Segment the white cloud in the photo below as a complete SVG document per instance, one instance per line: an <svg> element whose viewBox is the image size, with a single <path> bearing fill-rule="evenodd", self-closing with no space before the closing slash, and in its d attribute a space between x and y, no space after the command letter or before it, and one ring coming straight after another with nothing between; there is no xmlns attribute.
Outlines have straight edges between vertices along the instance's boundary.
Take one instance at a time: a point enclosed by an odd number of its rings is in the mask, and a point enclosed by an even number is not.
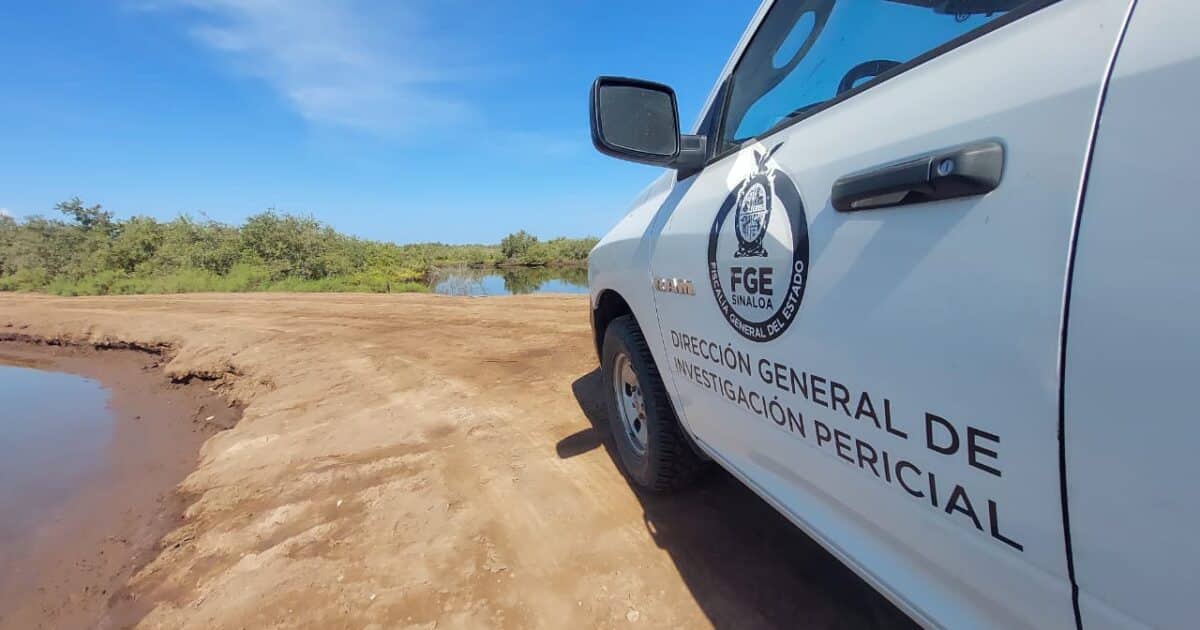
<svg viewBox="0 0 1200 630"><path fill-rule="evenodd" d="M12 213L6 208L0 206L0 217L14 218Z"/></svg>
<svg viewBox="0 0 1200 630"><path fill-rule="evenodd" d="M402 135L422 131L436 131L472 120L477 112L464 100L450 94L450 87L476 72L464 64L461 47L433 35L413 4L389 3L376 7L368 19L358 2L331 0L144 0L136 6L146 9L169 9L183 16L194 39L229 61L237 71L260 78L274 89L295 111L309 121L392 135Z"/></svg>

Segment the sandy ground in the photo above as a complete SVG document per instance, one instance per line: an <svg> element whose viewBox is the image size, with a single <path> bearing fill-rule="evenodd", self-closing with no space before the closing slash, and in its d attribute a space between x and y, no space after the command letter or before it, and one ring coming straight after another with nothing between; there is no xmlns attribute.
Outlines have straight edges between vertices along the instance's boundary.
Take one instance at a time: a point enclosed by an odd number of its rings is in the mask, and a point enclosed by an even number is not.
<svg viewBox="0 0 1200 630"><path fill-rule="evenodd" d="M737 482L716 471L698 489L667 498L637 494L618 472L608 446L595 354L590 342L586 298L542 296L474 299L419 295L211 295L64 299L0 294L0 335L24 335L78 344L130 343L170 349L165 372L176 379L201 378L246 409L238 426L211 437L201 448L198 467L179 487L190 503L179 525L159 542L155 556L131 578L124 592L144 612L141 628L762 627L893 627L910 623L877 594Z"/></svg>

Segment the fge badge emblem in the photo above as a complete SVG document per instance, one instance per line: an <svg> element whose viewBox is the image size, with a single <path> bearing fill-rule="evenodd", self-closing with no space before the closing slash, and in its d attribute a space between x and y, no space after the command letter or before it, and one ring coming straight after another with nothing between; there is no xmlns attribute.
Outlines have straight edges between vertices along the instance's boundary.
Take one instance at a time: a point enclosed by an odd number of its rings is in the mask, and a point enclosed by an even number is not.
<svg viewBox="0 0 1200 630"><path fill-rule="evenodd" d="M728 195L717 212L709 235L708 252L709 277L714 296L724 317L737 332L749 340L763 342L774 339L785 332L797 315L806 286L809 257L808 222L798 190L791 178L774 163L772 157L781 144L765 152L754 147L746 157L753 157L753 162L739 184Z"/></svg>

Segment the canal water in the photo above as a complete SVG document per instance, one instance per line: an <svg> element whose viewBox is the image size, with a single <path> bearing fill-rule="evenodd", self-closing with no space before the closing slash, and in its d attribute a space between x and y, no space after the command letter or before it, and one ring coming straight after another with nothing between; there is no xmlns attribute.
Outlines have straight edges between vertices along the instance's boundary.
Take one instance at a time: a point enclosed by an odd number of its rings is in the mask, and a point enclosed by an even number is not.
<svg viewBox="0 0 1200 630"><path fill-rule="evenodd" d="M582 268L550 268L546 267L487 269L477 269L466 267L449 267L434 270L430 276L430 287L435 293L449 295L482 296L551 293L587 293L587 270Z"/></svg>
<svg viewBox="0 0 1200 630"><path fill-rule="evenodd" d="M31 539L40 525L46 523L101 464L113 434L113 419L107 408L109 392L96 381L73 375L25 367L0 364L0 579L10 561Z"/></svg>

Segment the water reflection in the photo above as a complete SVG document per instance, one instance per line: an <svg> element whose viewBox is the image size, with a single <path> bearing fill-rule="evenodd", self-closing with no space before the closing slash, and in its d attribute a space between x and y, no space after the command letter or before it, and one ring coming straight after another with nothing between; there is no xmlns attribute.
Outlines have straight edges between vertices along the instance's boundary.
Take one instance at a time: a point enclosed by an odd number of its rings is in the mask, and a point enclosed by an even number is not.
<svg viewBox="0 0 1200 630"><path fill-rule="evenodd" d="M434 270L431 275L429 284L435 293L450 295L481 296L545 293L587 293L587 272L585 268L577 267L566 268L530 267L495 269L479 269L467 267L453 267Z"/></svg>
<svg viewBox="0 0 1200 630"><path fill-rule="evenodd" d="M111 438L112 418L106 406L109 394L99 383L78 376L0 363L0 582L4 577L4 568L55 508L63 504L98 465Z"/></svg>

